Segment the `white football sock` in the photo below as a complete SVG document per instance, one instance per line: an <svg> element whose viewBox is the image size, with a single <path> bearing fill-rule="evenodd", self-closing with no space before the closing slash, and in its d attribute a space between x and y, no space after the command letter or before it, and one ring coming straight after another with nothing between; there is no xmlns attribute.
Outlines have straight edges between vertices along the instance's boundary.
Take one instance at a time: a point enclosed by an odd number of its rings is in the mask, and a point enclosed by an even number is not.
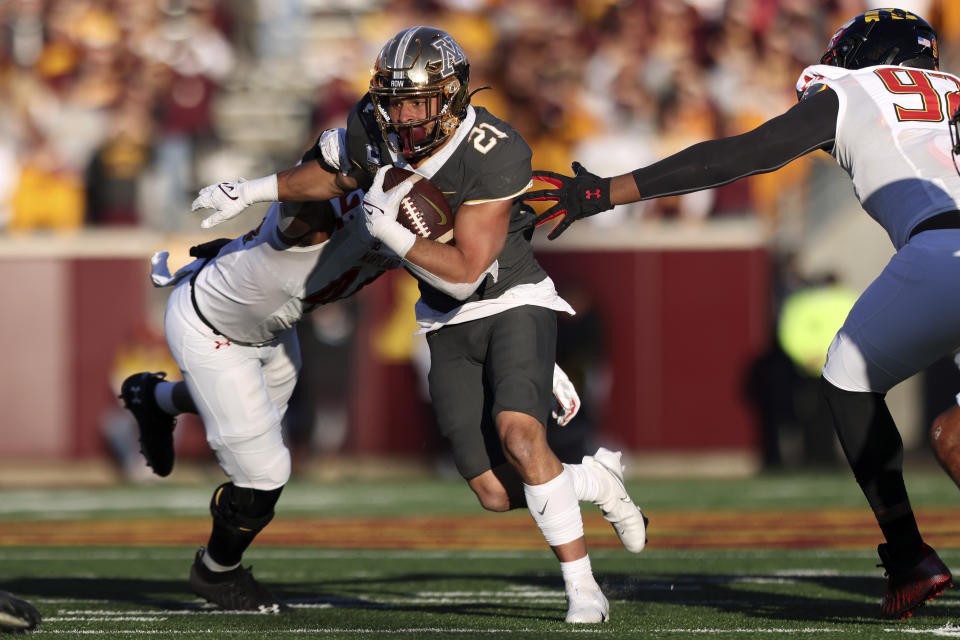
<svg viewBox="0 0 960 640"><path fill-rule="evenodd" d="M175 405L173 401L173 389L177 382L172 382L162 381L157 383L154 389L154 397L158 407L164 412L174 416L178 415L180 412Z"/></svg>
<svg viewBox="0 0 960 640"><path fill-rule="evenodd" d="M234 569L240 565L240 563L230 566L221 565L211 558L205 549L201 557L202 564L211 571L216 572L225 572Z"/></svg>
<svg viewBox="0 0 960 640"><path fill-rule="evenodd" d="M591 563L588 555L580 559L568 562L561 562L560 565L565 585L570 585L575 583L582 584L586 584L595 583L595 579L592 573Z"/></svg>
<svg viewBox="0 0 960 640"><path fill-rule="evenodd" d="M571 475L575 494L578 500L596 503L600 496L603 486L597 470L592 466L581 464L568 464L564 463L563 466Z"/></svg>
<svg viewBox="0 0 960 640"><path fill-rule="evenodd" d="M565 469L559 475L546 483L535 485L523 484L527 506L533 518L542 532L548 544L553 547L568 543L583 537L583 523L578 501L573 486L571 474Z"/></svg>

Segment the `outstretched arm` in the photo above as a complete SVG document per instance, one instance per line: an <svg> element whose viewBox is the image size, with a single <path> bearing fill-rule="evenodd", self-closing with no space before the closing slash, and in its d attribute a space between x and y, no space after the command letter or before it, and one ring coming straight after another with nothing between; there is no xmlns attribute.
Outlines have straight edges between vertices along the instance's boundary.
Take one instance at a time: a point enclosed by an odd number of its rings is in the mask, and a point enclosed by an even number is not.
<svg viewBox="0 0 960 640"><path fill-rule="evenodd" d="M828 150L832 147L835 136L839 102L834 91L822 91L805 99L783 114L744 134L698 143L662 160L629 173L612 178L599 178L575 162L573 178L547 171L534 171L534 178L554 185L554 189L529 192L526 201L552 201L556 203L537 217L537 225L556 217L564 216L548 237L553 240L576 220L610 209L615 205L718 187L747 176L774 171L800 156L820 148Z"/></svg>
<svg viewBox="0 0 960 640"><path fill-rule="evenodd" d="M290 201L324 201L340 196L356 188L356 180L327 169L317 162L304 162L279 173L249 181L223 182L210 185L201 190L192 204L192 210L209 208L215 211L201 222L201 228L208 228L237 216L250 205L257 202Z"/></svg>
<svg viewBox="0 0 960 640"><path fill-rule="evenodd" d="M296 201L300 202L329 200L351 191L357 187L356 181L340 174L331 172L325 169L318 162L306 162L277 173L278 200L285 201Z"/></svg>

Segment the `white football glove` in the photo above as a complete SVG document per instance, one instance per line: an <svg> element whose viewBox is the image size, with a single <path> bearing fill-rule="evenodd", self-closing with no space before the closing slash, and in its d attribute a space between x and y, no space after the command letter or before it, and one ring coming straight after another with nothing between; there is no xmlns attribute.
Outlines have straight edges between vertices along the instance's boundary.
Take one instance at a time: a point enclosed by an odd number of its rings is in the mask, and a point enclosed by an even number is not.
<svg viewBox="0 0 960 640"><path fill-rule="evenodd" d="M160 251L153 254L151 261L151 280L154 287L160 288L174 286L184 279L190 276L205 263L205 259L198 259L179 269L171 275L169 270L168 263L169 251Z"/></svg>
<svg viewBox="0 0 960 640"><path fill-rule="evenodd" d="M555 364L553 380L554 405L554 409L551 415L557 422L559 426L564 426L578 413L580 406L580 399L574 386L565 373L557 364Z"/></svg>
<svg viewBox="0 0 960 640"><path fill-rule="evenodd" d="M272 202L278 199L277 175L273 175L249 181L241 178L234 182L220 182L203 188L193 202L190 210L195 211L204 208L214 209L216 211L201 222L201 227L207 229L235 217L250 205L257 202Z"/></svg>
<svg viewBox="0 0 960 640"><path fill-rule="evenodd" d="M412 188L413 183L408 180L400 183L387 192L383 192L383 183L387 171L393 167L386 165L379 169L371 186L364 196L363 203L367 228L371 235L381 241L402 259L416 241L416 235L397 222L400 204Z"/></svg>

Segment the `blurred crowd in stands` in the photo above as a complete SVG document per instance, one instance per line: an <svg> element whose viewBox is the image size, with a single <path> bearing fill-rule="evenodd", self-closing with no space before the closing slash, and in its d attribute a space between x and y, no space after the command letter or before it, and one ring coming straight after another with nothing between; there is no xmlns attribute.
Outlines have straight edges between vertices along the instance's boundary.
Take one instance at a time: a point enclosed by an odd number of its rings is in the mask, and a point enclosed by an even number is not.
<svg viewBox="0 0 960 640"><path fill-rule="evenodd" d="M625 171L706 138L741 132L788 108L795 101L794 82L804 66L818 61L832 32L846 19L870 7L855 0L258 0L0 0L0 231L71 229L87 225L137 225L166 231L196 228L188 206L197 187L220 178L253 177L291 164L322 128L341 125L349 108L365 90L371 63L385 39L411 24L434 24L454 34L472 59L472 88L491 86L473 99L516 126L533 147L535 167L567 172L573 158L603 176ZM597 220L610 225L620 216L695 220L724 215L755 215L774 220L784 202L800 199L809 160L768 176L759 176L721 189L645 204ZM899 3L919 13L941 31L943 68L960 71L960 3L947 0Z"/></svg>

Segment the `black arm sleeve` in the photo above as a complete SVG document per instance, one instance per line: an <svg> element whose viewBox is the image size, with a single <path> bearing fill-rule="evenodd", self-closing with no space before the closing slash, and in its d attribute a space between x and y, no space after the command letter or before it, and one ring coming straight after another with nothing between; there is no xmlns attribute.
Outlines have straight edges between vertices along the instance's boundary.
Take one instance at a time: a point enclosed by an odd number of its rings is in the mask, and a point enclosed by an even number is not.
<svg viewBox="0 0 960 640"><path fill-rule="evenodd" d="M834 142L839 106L838 98L832 90L825 89L803 100L783 114L744 134L698 143L660 161L632 172L642 200L692 192L724 185L744 177L776 170L797 158L817 149L831 150Z"/></svg>

